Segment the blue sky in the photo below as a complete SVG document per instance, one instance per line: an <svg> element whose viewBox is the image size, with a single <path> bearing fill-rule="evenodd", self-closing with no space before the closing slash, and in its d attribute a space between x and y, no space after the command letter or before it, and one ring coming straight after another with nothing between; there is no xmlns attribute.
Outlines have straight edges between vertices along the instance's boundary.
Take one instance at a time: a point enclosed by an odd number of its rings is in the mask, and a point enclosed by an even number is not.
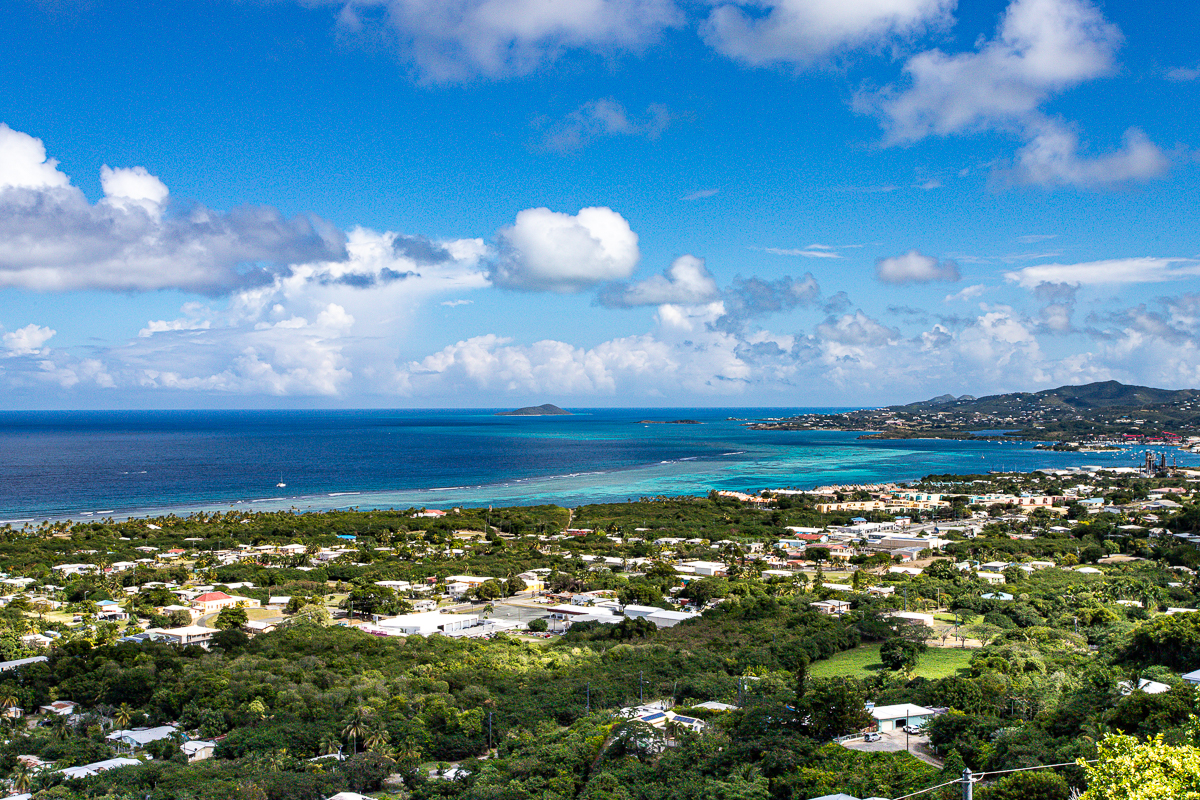
<svg viewBox="0 0 1200 800"><path fill-rule="evenodd" d="M1171 387L1200 385L1200 258L1195 205L1200 192L1195 110L1200 81L1199 8L1186 4L1041 0L787 0L713 3L676 0L276 2L7 3L0 36L0 404L11 408L404 406L829 405L905 402L945 392L987 394L1109 379Z"/></svg>

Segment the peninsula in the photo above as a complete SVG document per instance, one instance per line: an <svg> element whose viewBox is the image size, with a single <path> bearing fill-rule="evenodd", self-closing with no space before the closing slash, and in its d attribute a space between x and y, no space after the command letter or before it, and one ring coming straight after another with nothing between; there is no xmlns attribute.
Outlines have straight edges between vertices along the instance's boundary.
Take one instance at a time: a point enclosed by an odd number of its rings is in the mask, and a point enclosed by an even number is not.
<svg viewBox="0 0 1200 800"><path fill-rule="evenodd" d="M1000 438L1092 445L1114 442L1175 442L1200 430L1200 390L1166 390L1107 381L1077 386L1066 386L1034 393L1019 392L981 397L944 395L925 401L882 408L823 414L817 413L751 423L747 427L760 430L828 430L863 431L863 439L941 438L945 439Z"/></svg>
<svg viewBox="0 0 1200 800"><path fill-rule="evenodd" d="M566 411L552 404L547 403L539 406L525 407L510 411L497 412L495 415L500 416L539 416L562 415L572 415L571 412Z"/></svg>

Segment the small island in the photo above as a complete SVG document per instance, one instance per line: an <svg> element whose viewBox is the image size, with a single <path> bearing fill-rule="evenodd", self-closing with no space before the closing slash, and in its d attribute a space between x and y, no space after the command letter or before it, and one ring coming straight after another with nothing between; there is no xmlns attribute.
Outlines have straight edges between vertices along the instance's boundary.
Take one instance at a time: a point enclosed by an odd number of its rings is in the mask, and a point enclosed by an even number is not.
<svg viewBox="0 0 1200 800"><path fill-rule="evenodd" d="M552 404L547 403L539 406L531 407L526 407L510 411L497 412L495 415L500 416L537 416L560 415L572 415L571 412L566 411Z"/></svg>

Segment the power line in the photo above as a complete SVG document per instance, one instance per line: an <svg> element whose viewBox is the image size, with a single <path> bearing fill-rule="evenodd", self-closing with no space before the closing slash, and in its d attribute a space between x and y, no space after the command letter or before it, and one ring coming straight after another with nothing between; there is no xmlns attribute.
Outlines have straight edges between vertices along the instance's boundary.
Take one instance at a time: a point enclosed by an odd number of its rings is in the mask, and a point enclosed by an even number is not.
<svg viewBox="0 0 1200 800"><path fill-rule="evenodd" d="M985 772L973 773L968 769L963 771L963 776L957 779L894 798L891 800L905 800L956 784L965 786L979 782L990 776L1033 770L1048 769L1069 766L1077 766L1081 763L1097 763L1100 759L1090 759L1090 760L1066 762L1056 764L1035 766Z"/></svg>

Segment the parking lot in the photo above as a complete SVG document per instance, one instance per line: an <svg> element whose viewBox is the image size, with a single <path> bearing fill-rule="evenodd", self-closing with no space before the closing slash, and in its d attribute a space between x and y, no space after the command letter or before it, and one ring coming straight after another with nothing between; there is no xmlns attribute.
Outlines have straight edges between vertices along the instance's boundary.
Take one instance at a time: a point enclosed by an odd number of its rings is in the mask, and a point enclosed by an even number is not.
<svg viewBox="0 0 1200 800"><path fill-rule="evenodd" d="M867 752L899 752L906 750L906 737L909 751L917 758L940 767L940 761L934 757L929 749L928 737L923 734L906 734L902 731L880 732L878 741L870 742L860 738L843 742L843 746L849 749Z"/></svg>

